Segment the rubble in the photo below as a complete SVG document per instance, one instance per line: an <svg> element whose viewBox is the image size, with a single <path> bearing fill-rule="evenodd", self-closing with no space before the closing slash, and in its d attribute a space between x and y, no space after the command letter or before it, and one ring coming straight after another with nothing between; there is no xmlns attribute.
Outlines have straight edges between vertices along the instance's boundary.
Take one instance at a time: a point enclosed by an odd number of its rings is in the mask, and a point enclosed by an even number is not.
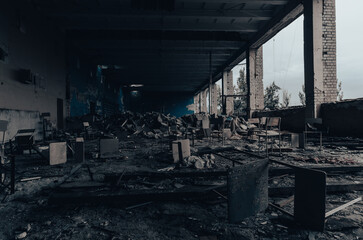
<svg viewBox="0 0 363 240"><path fill-rule="evenodd" d="M214 167L215 163L214 159L215 159L214 155L212 154L206 154L201 157L195 156L190 156L186 158L183 159L182 164L184 166L189 167L193 167L197 169L212 168Z"/></svg>
<svg viewBox="0 0 363 240"><path fill-rule="evenodd" d="M12 214L17 217L10 222L22 222L23 215L22 206L27 209L26 216L32 220L32 230L8 228L10 232L6 234L12 238L26 234L25 239L36 239L41 237L62 239L71 238L129 238L140 239L149 234L153 234L152 239L170 239L173 235L177 239L211 238L222 239L232 239L236 237L247 239L287 239L292 236L296 239L316 238L323 239L336 235L343 239L353 239L354 234L359 234L358 227L362 216L360 203L347 207L327 220L326 226L327 232L310 234L308 230L300 230L294 226L293 221L287 223L285 217L271 205L283 208L286 212L293 213L294 197L294 169L278 166L272 163L268 172L269 178L268 185L270 204L266 211L246 219L242 223L230 224L227 217L228 195L226 183L229 170L239 165L255 161L264 157L258 155L258 147L251 134L251 129L258 126L249 123L238 117L224 118L223 131L219 130L218 119L204 114L189 115L177 118L155 112L142 114L126 112L116 116L103 118L98 116L74 118L72 122L78 121L80 127L58 132L54 140L67 142L71 148L80 136L84 139L81 155L84 147L84 160L78 161L70 149L66 164L54 166L30 164L29 158L37 159L39 156L24 155L24 167L19 159L21 177L16 186L16 194L6 198L5 206L16 206ZM328 211L359 197L362 190L362 154L357 150L324 148L321 152L315 152L316 147L312 145L308 150L291 148L282 154L281 161L301 167L327 172L327 207ZM182 161L173 162L172 142L186 139L191 152L182 157ZM208 116L210 120L210 127L216 134L207 137L202 127ZM112 150L101 150L99 138L113 141ZM337 223L346 217L355 219L344 226ZM0 213L7 214L9 210L0 207ZM104 154L104 158L99 158L102 153L113 152L111 155ZM8 222L0 221L5 226L11 226ZM285 139L283 147L290 146ZM271 159L277 159L276 155L271 154ZM66 214L59 214L59 208ZM169 227L171 222L177 228ZM82 125L87 120L90 124Z"/></svg>

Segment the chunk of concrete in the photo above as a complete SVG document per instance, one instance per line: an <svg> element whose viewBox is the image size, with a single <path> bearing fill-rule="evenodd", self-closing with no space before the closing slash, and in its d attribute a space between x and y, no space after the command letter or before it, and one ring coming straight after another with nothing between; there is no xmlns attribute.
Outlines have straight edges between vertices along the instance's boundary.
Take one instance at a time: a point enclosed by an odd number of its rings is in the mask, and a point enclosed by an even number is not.
<svg viewBox="0 0 363 240"><path fill-rule="evenodd" d="M182 160L179 156L180 156L178 144L181 143L181 152L182 158L186 158L190 156L191 155L190 150L190 143L189 139L184 139L182 140L173 141L172 144L172 150L174 163L176 163Z"/></svg>
<svg viewBox="0 0 363 240"><path fill-rule="evenodd" d="M63 164L67 162L67 147L66 142L57 142L53 143L50 143L49 146L49 161L50 165L54 165Z"/></svg>

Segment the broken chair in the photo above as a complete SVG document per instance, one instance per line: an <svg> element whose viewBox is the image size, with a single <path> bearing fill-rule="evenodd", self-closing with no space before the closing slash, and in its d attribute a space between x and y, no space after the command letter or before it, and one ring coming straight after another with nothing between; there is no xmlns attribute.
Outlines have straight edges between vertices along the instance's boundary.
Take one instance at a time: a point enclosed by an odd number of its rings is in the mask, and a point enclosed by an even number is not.
<svg viewBox="0 0 363 240"><path fill-rule="evenodd" d="M281 156L281 128L280 130L281 118L279 117L268 117L270 118L266 118L266 122L264 126L265 128L257 133L258 138L259 152L260 153L261 142L260 138L265 138L266 154L267 158L269 155L268 143L270 139L271 141L271 151L273 151L273 138L277 138L278 136L279 142L279 153Z"/></svg>
<svg viewBox="0 0 363 240"><path fill-rule="evenodd" d="M29 150L30 155L31 153L32 148L33 150L35 129L21 129L19 130L18 130L15 136L15 142L19 153L23 153L24 150Z"/></svg>
<svg viewBox="0 0 363 240"><path fill-rule="evenodd" d="M305 148L307 144L307 140L308 134L314 134L319 135L319 141L320 145L319 150L322 150L322 131L320 130L322 125L322 119L320 118L308 118L306 119L305 120L305 131L303 132L304 136L304 148Z"/></svg>

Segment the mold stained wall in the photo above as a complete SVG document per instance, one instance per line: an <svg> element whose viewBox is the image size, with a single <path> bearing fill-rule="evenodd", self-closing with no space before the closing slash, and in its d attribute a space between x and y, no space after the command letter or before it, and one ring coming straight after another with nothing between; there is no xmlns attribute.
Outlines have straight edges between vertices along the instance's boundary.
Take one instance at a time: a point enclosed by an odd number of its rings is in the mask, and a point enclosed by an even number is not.
<svg viewBox="0 0 363 240"><path fill-rule="evenodd" d="M1 4L0 11L0 48L6 51L7 55L4 61L0 61L0 108L5 111L10 110L19 112L24 111L24 114L11 114L12 118L20 117L27 113L28 117L37 116L43 112L50 112L52 124L57 125L57 99L61 99L65 103L66 94L66 69L65 46L65 36L51 21L43 16L31 5L29 1L24 1L23 4L17 4L12 1L5 1ZM37 77L34 81L27 84L21 82L22 78L19 73L21 69L30 70L32 74ZM65 104L63 106L63 116L66 117L65 110ZM8 119L7 120L16 122L20 119ZM22 126L12 126L19 129ZM1 117L6 115L0 114Z"/></svg>

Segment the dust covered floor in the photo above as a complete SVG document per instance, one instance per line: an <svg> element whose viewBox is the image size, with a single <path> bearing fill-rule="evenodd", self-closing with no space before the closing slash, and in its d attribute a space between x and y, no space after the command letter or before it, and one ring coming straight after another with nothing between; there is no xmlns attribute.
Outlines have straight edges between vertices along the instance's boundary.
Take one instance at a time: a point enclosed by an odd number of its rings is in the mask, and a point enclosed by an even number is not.
<svg viewBox="0 0 363 240"><path fill-rule="evenodd" d="M127 204L111 199L95 202L84 200L81 204L75 203L49 202L50 197L58 188L51 188L61 177L70 173L79 164L69 160L67 164L58 166L48 166L35 155L17 156L17 174L16 193L5 198L4 202L0 204L1 224L0 239L149 239L316 239L363 239L363 206L361 201L341 211L326 220L326 232L318 232L301 229L287 216L270 207L265 211L236 224L228 224L227 203L222 193L216 192L214 196L200 199L182 198L175 201L152 201L145 199L137 204ZM232 162L222 157L208 154L203 161L210 161L210 165L205 164L203 169L195 169L195 164L173 164L168 144L159 140L154 140L134 137L120 141L120 157L102 160L95 157L98 150L96 140L86 142L87 163L62 184L61 188L72 189L75 193L92 192L96 194L105 188L112 189L104 176L114 174L125 175L143 171L163 171L171 174L169 178L161 179L151 179L147 177L138 177L129 180L120 178L115 191L181 189L186 186L200 186L226 182L224 177L204 178L184 178L172 177L172 172L185 171L190 172L210 170L224 170L232 167ZM298 166L349 166L362 165L363 153L359 150L351 150L340 148L324 148L320 151L314 146L309 146L307 151L295 149L291 152L283 152L281 157L271 157ZM362 195L362 191L353 191L346 193L327 194L326 211L341 205ZM363 172L328 174L327 183L363 183ZM295 178L290 173L272 177L269 181L269 187L292 186ZM222 147L222 143L215 138L211 143L208 139L197 140L191 150L193 155L209 146L215 148ZM256 143L244 140L227 140L224 146L234 146L257 153ZM253 161L254 157L242 154L223 152L224 156L241 161ZM287 197L270 197L269 201L276 204ZM293 212L293 201L282 207L291 213ZM21 179L40 176L38 180L20 182ZM91 171L91 176L86 166L88 165Z"/></svg>

